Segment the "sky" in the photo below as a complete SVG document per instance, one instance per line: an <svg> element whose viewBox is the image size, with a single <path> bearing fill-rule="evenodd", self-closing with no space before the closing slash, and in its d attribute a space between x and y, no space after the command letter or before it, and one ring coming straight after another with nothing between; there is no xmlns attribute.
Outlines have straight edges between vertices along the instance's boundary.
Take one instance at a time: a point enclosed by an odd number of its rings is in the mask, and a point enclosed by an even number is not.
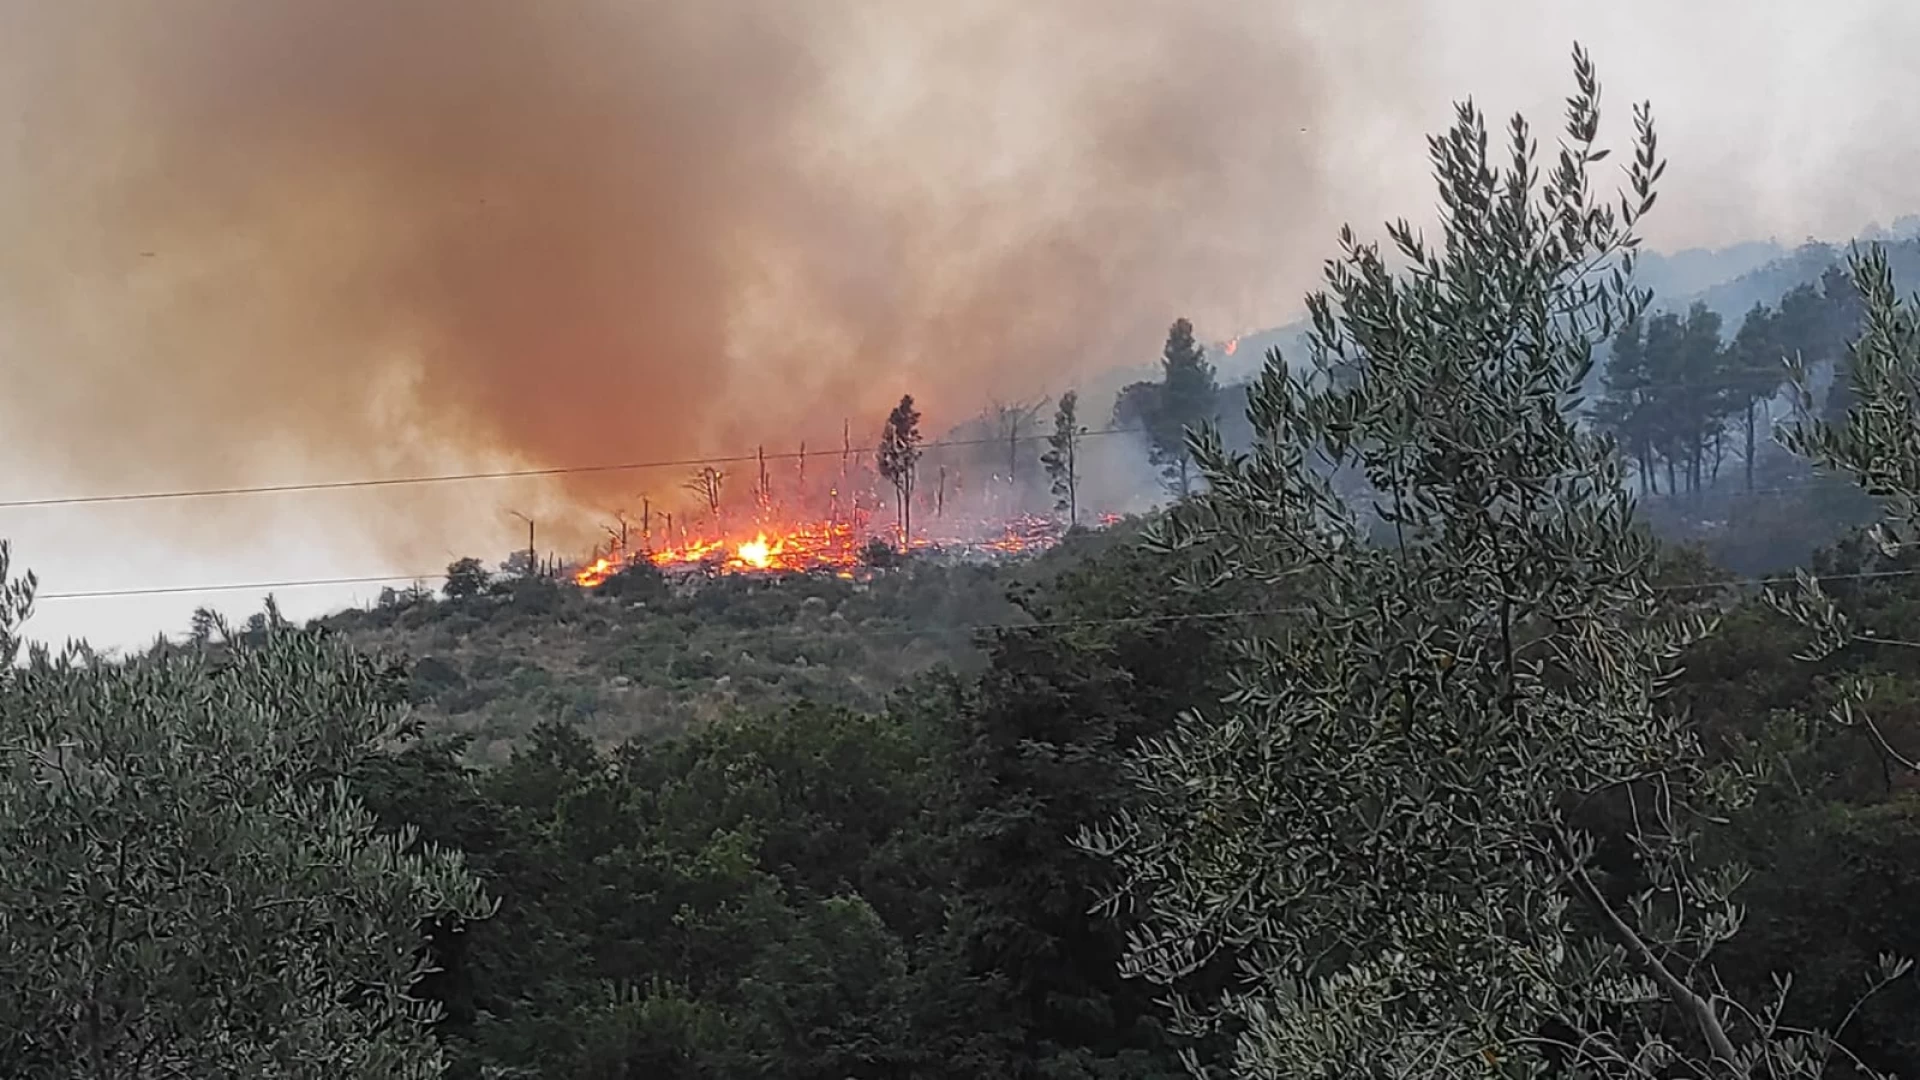
<svg viewBox="0 0 1920 1080"><path fill-rule="evenodd" d="M757 443L836 442L843 422L914 391L937 427L994 399L1058 393L1115 366L1150 362L1172 317L1189 315L1209 340L1293 320L1341 225L1432 216L1424 142L1468 95L1499 121L1517 108L1547 137L1560 116L1576 39L1593 53L1604 88L1605 140L1624 147L1633 102L1652 100L1669 171L1646 237L1655 249L1844 237L1919 210L1920 8L1897 0L1620 2L1460 0L1343 5L1265 0L977 0L964 4L636 0L400 0L361 7L317 0L101 0L86 5L0 0L0 370L10 442L0 453L0 502L670 459L750 452ZM563 551L592 542L605 508L677 486L678 474L627 474L79 505L0 506L0 532L42 584L31 636L127 648L184 628L196 605L246 615L270 582L432 574L463 553L495 559L524 541L523 512ZM272 590L296 618L374 598L379 584ZM236 591L82 596L220 583Z"/></svg>

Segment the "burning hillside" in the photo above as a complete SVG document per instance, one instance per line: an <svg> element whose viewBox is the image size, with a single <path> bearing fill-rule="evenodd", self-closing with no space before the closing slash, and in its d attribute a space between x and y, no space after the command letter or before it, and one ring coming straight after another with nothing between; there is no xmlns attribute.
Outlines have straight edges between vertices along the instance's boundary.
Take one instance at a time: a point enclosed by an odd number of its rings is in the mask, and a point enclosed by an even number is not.
<svg viewBox="0 0 1920 1080"><path fill-rule="evenodd" d="M896 547L897 530L876 526L870 519L862 524L851 520L765 521L735 531L711 525L662 535L655 542L643 536L632 539L630 552L615 540L572 574L581 587L594 587L642 558L667 571L733 574L832 572L849 579L870 564L869 546L877 541ZM1036 553L1057 544L1066 531L1064 523L1049 516L1023 515L1003 522L975 520L936 522L932 528L917 530L907 546L913 551L936 552L964 558L991 559ZM1102 515L1101 525L1118 519L1113 515Z"/></svg>
<svg viewBox="0 0 1920 1080"><path fill-rule="evenodd" d="M639 521L617 512L618 528L603 527L610 539L571 574L582 587L594 587L642 559L666 570L740 574L833 572L848 577L884 559L884 551L927 551L965 558L996 558L1035 552L1057 543L1066 529L1059 513L1036 513L1037 506L1078 516L1086 428L1075 419L1073 394L1060 399L1053 435L1034 435L1045 403L992 409L935 443L922 441L920 412L909 395L889 414L873 452L856 451L850 422L844 425L839 450L767 455L763 448L747 461L755 468L744 493L735 476L715 463L700 467L682 482L678 512L657 512L651 497L643 497Z"/></svg>

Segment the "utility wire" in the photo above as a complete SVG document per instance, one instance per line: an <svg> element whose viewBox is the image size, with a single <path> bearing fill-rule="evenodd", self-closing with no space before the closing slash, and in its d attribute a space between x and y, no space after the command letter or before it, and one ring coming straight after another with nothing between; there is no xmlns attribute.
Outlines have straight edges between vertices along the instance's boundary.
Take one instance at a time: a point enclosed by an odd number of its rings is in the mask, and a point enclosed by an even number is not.
<svg viewBox="0 0 1920 1080"><path fill-rule="evenodd" d="M23 509L182 500L187 499L364 489L625 472L807 458L827 458L846 453L823 445L819 450L739 453L716 456L391 477L205 488L195 488L74 496L56 496L0 500L0 510ZM979 447L1041 442L1051 437L1047 432L1030 435L933 441L920 444L923 449ZM1646 384L1637 390L1688 389L1737 389L1752 385L1743 379ZM1081 438L1125 434L1134 429L1111 427L1083 432Z"/></svg>
<svg viewBox="0 0 1920 1080"><path fill-rule="evenodd" d="M381 584L407 584L445 579L446 575L443 571L427 575L383 575L301 579L175 586L160 586L36 593L35 601L75 600L251 591L271 591L296 588Z"/></svg>
<svg viewBox="0 0 1920 1080"><path fill-rule="evenodd" d="M70 600L172 595L377 584L404 584L444 580L444 570L419 574L391 574L195 585L116 588L39 593L38 600ZM1634 497L1643 505L1691 502L1697 498L1707 506L1748 498L1784 497L1813 489L1827 483L1842 483L1841 478L1816 478L1807 481L1745 490L1639 494ZM1751 582L1728 582L1729 585L1778 583L1765 580ZM0 502L0 508L17 505ZM750 456L742 460L755 460Z"/></svg>
<svg viewBox="0 0 1920 1080"><path fill-rule="evenodd" d="M294 588L381 584L412 584L446 580L445 571L412 575L394 574L155 587L38 593L35 601L72 600L247 591L267 592ZM965 632L1089 625L1115 625L1142 622L1200 620L1304 613L1312 609L1295 607L1289 608L1235 610L1222 612L1116 617L1093 620L966 625L943 629L915 630L910 633L935 632ZM1650 586L1655 592L1701 591L1793 584L1796 579L1791 575ZM1820 582L1892 579L1920 576L1920 568L1815 575Z"/></svg>
<svg viewBox="0 0 1920 1080"><path fill-rule="evenodd" d="M824 448L817 450L737 454L721 456L507 470L245 486L0 500L0 510L177 500L184 499L377 488L491 480L536 478L754 462L761 460L793 460L801 458L832 458L846 451ZM994 446L1044 441L1050 434L927 442L920 444L921 449ZM1081 437L1104 436L1124 433L1132 429L1109 428L1082 432Z"/></svg>

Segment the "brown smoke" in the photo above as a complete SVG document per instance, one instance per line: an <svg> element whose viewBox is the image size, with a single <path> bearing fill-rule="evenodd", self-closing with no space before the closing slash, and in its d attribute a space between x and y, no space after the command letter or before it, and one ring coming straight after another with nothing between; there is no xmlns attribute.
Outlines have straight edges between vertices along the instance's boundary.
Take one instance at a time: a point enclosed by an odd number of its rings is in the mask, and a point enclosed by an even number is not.
<svg viewBox="0 0 1920 1080"><path fill-rule="evenodd" d="M14 439L91 488L185 487L414 469L427 460L507 461L544 466L675 458L838 438L843 416L865 440L901 391L915 392L936 428L985 402L1065 389L1084 372L1152 359L1168 321L1184 313L1221 337L1289 300L1265 290L1323 255L1322 198L1317 185L1315 59L1271 0L980 0L952 5L884 0L89 0L0 0L0 92L12 107L11 153L0 167L0 328ZM632 477L582 476L575 497L634 490Z"/></svg>

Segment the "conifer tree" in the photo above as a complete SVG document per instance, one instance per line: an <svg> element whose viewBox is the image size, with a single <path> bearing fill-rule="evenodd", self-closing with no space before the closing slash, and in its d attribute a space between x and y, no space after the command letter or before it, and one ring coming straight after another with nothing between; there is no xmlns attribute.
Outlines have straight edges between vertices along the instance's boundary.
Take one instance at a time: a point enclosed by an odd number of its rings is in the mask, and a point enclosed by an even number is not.
<svg viewBox="0 0 1920 1080"><path fill-rule="evenodd" d="M1155 464L1159 465L1171 490L1183 499L1191 495L1193 460L1188 444L1189 433L1217 420L1218 390L1215 368L1206 360L1204 347L1197 342L1192 323L1183 317L1172 324L1162 355L1163 379L1146 422Z"/></svg>
<svg viewBox="0 0 1920 1080"><path fill-rule="evenodd" d="M1077 416L1077 392L1067 391L1059 400L1054 417L1054 430L1047 440L1049 449L1042 455L1041 461L1049 477L1057 511L1066 514L1070 526L1078 524L1078 452L1081 441L1089 430L1079 423Z"/></svg>
<svg viewBox="0 0 1920 1080"><path fill-rule="evenodd" d="M1784 352L1779 341L1776 312L1764 304L1756 303L1746 314L1727 351L1726 374L1742 416L1744 487L1750 492L1754 488L1760 414L1766 403L1776 395L1785 379Z"/></svg>
<svg viewBox="0 0 1920 1080"><path fill-rule="evenodd" d="M912 502L921 450L922 437L919 428L921 418L911 395L904 395L886 420L876 458L877 471L894 487L901 545L903 550L911 543Z"/></svg>

